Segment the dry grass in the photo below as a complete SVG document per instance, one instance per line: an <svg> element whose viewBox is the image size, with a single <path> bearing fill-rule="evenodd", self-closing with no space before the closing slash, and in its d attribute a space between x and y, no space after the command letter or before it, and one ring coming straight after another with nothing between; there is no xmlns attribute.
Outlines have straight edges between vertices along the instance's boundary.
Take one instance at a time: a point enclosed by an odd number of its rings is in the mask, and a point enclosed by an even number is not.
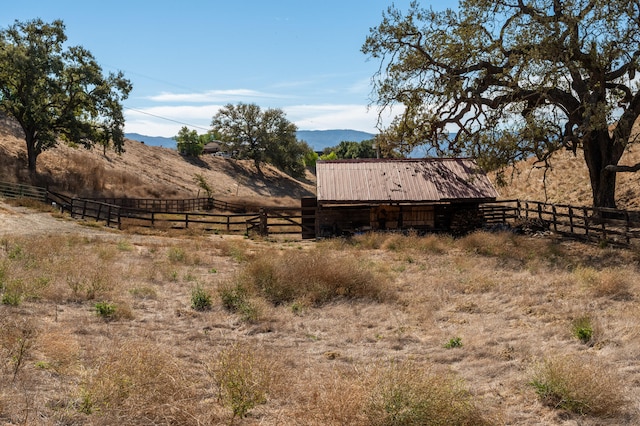
<svg viewBox="0 0 640 426"><path fill-rule="evenodd" d="M635 296L639 290L638 252L503 234L477 233L458 239L442 236L361 235L349 240L285 243L215 235L141 235L77 227L79 233L2 237L0 244L0 296L15 290L21 297L16 305L0 304L0 422L11 424L236 424L349 425L425 423L425 415L444 424L561 424L576 422L586 425L638 424L640 370L637 366L640 302ZM538 398L531 380L543 378L539 365L564 358L582 360L590 372L570 366L572 388L591 389L593 379L607 385L598 392L615 410L557 409ZM213 296L209 310L192 309L193 289L199 288L214 296L243 287L246 311L225 309L224 300ZM106 321L96 314L95 304L106 301L129 312ZM575 336L573 326L586 317L594 330L594 338L585 344ZM592 371L597 368L616 380L604 381ZM446 348L455 337L462 346Z"/></svg>
<svg viewBox="0 0 640 426"><path fill-rule="evenodd" d="M546 358L541 364L537 366L531 384L535 388L538 395L543 402L555 409L562 409L582 415L590 415L598 417L615 417L628 403L623 385L617 372L594 357L571 355Z"/></svg>

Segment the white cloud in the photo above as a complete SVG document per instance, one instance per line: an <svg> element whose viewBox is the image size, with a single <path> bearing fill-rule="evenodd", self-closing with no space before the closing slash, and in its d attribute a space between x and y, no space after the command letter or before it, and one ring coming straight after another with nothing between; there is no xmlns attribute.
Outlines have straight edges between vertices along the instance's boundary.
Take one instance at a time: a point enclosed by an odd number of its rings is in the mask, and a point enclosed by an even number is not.
<svg viewBox="0 0 640 426"><path fill-rule="evenodd" d="M158 106L146 108L126 108L125 113L126 122L125 129L126 133L138 133L149 136L155 136L174 137L183 125L202 133L210 129L211 119L223 105L210 104L197 106L190 105L170 106ZM351 129L373 133L379 133L376 127L378 116L377 109L358 104L322 104L320 105L298 105L281 107L288 120L294 123L301 130ZM393 117L387 113L383 113L383 125L388 125Z"/></svg>
<svg viewBox="0 0 640 426"><path fill-rule="evenodd" d="M232 103L256 99L280 99L285 97L282 95L263 92L247 89L235 89L231 90L213 90L197 93L179 93L163 92L157 95L148 98L155 102L209 103L214 102L226 103L230 102Z"/></svg>

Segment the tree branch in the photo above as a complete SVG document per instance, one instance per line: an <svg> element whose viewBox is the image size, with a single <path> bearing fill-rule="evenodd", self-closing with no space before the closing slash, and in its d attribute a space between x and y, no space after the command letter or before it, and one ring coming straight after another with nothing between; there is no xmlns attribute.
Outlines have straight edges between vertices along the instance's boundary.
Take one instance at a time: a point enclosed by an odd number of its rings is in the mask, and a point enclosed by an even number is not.
<svg viewBox="0 0 640 426"><path fill-rule="evenodd" d="M632 166L618 165L608 165L603 169L607 172L617 173L626 172L632 172L632 173L636 172L640 170L640 162Z"/></svg>

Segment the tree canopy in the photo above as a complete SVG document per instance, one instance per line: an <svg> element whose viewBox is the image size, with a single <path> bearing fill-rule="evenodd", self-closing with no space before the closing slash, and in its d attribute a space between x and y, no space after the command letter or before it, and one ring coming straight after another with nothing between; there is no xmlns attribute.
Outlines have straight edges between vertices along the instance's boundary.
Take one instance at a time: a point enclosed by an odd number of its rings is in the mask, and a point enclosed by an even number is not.
<svg viewBox="0 0 640 426"><path fill-rule="evenodd" d="M123 152L124 135L123 130L124 122L121 101L126 99L132 87L121 72L104 77L101 68L89 51L79 46L63 48L66 39L64 23L59 20L47 24L39 19L26 22L16 22L8 28L0 31L0 110L16 119L24 131L30 172L35 176L37 158L40 153L56 145L59 137L89 147L99 142L105 149L111 143L117 153Z"/></svg>
<svg viewBox="0 0 640 426"><path fill-rule="evenodd" d="M631 130L640 112L640 93L635 79L640 57L640 2L625 0L463 0L457 10L434 11L420 7L414 0L406 14L391 6L383 15L382 23L371 30L362 48L364 53L380 61L380 67L374 78L374 99L381 109L402 105L403 111L388 130L409 145L429 144L442 155L475 155L486 168L496 169L534 155L545 166L559 149L582 150L589 171L594 207L615 207L616 172L640 170L640 165L623 166L618 163L627 146L636 142Z"/></svg>
<svg viewBox="0 0 640 426"><path fill-rule="evenodd" d="M305 168L304 159L306 153L311 150L306 143L298 141L296 135L297 127L286 119L284 112L280 109L268 109L262 110L258 105L240 103L237 105L227 104L212 119L212 130L220 136L221 140L227 144L228 148L237 158L253 160L259 173L260 165L265 162L272 164L293 177L303 177Z"/></svg>
<svg viewBox="0 0 640 426"><path fill-rule="evenodd" d="M196 157L200 156L203 152L205 145L216 140L216 134L210 133L198 134L196 130L190 130L184 125L173 139L177 142L177 151L183 155Z"/></svg>
<svg viewBox="0 0 640 426"><path fill-rule="evenodd" d="M341 141L337 146L324 148L322 159L330 159L329 156L336 159L347 159L370 158L376 158L378 155L374 146L374 139L370 139L359 142L351 141ZM334 156L330 156L333 152Z"/></svg>

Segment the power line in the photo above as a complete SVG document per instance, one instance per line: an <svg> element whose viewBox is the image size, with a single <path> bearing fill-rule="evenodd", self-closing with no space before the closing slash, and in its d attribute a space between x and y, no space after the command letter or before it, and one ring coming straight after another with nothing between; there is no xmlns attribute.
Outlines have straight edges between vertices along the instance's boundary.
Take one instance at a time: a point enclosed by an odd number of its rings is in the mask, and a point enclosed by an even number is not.
<svg viewBox="0 0 640 426"><path fill-rule="evenodd" d="M125 106L124 107L125 109L133 111L150 116L164 120L191 127L203 130L209 131L210 129L177 120L161 116L144 111L129 107Z"/></svg>

